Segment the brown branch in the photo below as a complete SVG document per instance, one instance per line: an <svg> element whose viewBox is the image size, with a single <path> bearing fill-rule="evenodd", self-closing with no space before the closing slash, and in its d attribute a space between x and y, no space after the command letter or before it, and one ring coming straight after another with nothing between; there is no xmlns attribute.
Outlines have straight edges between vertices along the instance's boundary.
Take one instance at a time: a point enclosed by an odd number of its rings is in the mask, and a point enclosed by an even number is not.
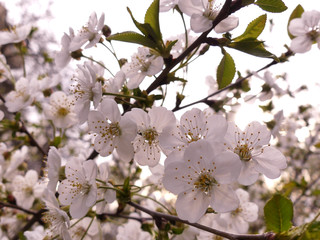
<svg viewBox="0 0 320 240"><path fill-rule="evenodd" d="M148 214L154 218L155 220L164 219L168 220L169 221L176 221L187 224L189 225L197 228L214 234L228 239L231 240L269 240L273 239L275 235L274 233L254 234L240 234L242 235L229 233L215 229L196 223L191 223L185 220L183 220L175 216L162 213L153 211L149 209L143 207L133 202L129 201L128 204L139 210L144 212Z"/></svg>
<svg viewBox="0 0 320 240"><path fill-rule="evenodd" d="M234 83L227 86L209 95L204 98L181 107L179 106L172 109L173 112L176 111L180 110L199 103L206 103L206 100L207 102L209 98L219 94L222 92L228 90L226 89L235 88L241 86L241 83L245 80L254 75L252 74L254 73L249 73L247 76L240 78ZM286 61L286 59L293 55L293 51L292 53L289 49L286 53L282 54L283 58L283 60L279 61L274 60L265 66L254 72L256 72L257 73L279 63L282 63Z"/></svg>
<svg viewBox="0 0 320 240"><path fill-rule="evenodd" d="M27 209L25 209L19 206L12 204L8 203L0 202L0 209L4 207L6 207L16 209L24 212L30 214L35 215L38 213Z"/></svg>
<svg viewBox="0 0 320 240"><path fill-rule="evenodd" d="M219 23L228 16L231 12L232 11L236 11L240 9L231 9L232 1L230 0L226 0L225 4L224 5L218 15L213 22L213 24L211 28L205 32L200 35L182 54L175 59L172 60L155 80L147 89L146 92L149 93L156 89L158 87L162 85L167 83L167 76L169 73L171 69L172 69L179 63L194 50L206 41L207 36L214 28Z"/></svg>

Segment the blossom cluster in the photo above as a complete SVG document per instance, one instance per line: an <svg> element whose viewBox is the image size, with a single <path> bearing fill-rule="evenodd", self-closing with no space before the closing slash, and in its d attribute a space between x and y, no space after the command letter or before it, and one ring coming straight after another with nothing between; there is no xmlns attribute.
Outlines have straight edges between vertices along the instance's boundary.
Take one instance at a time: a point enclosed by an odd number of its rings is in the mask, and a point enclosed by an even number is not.
<svg viewBox="0 0 320 240"><path fill-rule="evenodd" d="M168 11L173 8L190 17L190 30L169 41L165 44L174 43L170 50L170 58L163 56L163 52L141 45L129 60L119 60L114 52L106 44L111 42L103 13L98 20L97 13L92 13L87 24L77 33L71 28L61 39L61 50L55 53L54 70L63 71L72 59L88 59L78 65L66 89L61 79L56 80L53 76L33 79L25 73L15 80L4 56L0 55L0 83L12 80L14 88L3 97L5 112L0 111L0 119L13 133L4 135L3 139L11 137L29 144L30 148L26 146L18 147L4 142L0 142L0 200L5 199L17 209L38 216L34 209L44 208L40 222L46 224L24 232L26 239L102 239L102 232L111 231L108 224L99 224L99 219L121 215L130 204L135 194L151 186L152 193L147 193L145 199L152 199L170 213L172 209L179 219L192 223L199 223L228 232L243 234L248 232L250 222L257 220L259 208L257 204L250 201L250 195L245 189L261 180L261 176L271 179L278 179L288 164L288 160L281 150L287 148L280 144L280 148L271 145L273 138L281 139L279 129L284 117L280 110L273 120L264 124L254 119L242 130L222 107L214 108L215 101L211 99L212 109L190 108L179 115L174 111L179 108L178 97L175 110L171 110L164 106L165 94L162 90L161 98L142 89L141 84L155 76L160 76L170 63L184 53L197 39L189 35L190 31L197 33L214 31L218 34L231 31L239 25L238 18L232 15L214 23L222 8L224 1L197 0L160 1L160 12ZM310 50L312 44L317 43L320 49L320 13L316 11L305 11L302 16L291 21L287 29L294 36L290 48L295 54ZM144 223L150 221L140 211L125 215L130 220L116 228L117 239L152 239L152 231L136 232L139 225L137 219ZM263 80L262 90L254 96L261 102L289 93L289 88L285 90L278 85L270 72L265 70L263 78L257 73L252 74L255 78ZM84 55L84 50L101 45L109 48L120 67L114 75L106 65ZM0 32L0 45L13 43L19 44L28 39L32 28L28 25ZM47 163L39 172L23 163L35 158L35 148L40 151ZM28 126L33 130L32 134L28 131L23 118L27 116L29 110L36 112L40 123ZM182 238L187 235L205 240L208 236L204 233L190 227L183 230ZM182 65L171 74L183 68L202 54L197 48ZM152 175L143 180L139 179L140 169L150 171ZM233 97L226 93L217 99L224 105ZM0 228L0 239L12 238L8 230L4 234ZM152 209L157 208L146 200L141 203ZM9 225L7 218L1 218L0 224ZM230 89L234 99L238 90ZM208 82L216 82L212 77L208 77ZM168 207L169 203L175 202L175 207ZM185 80L170 74L173 79ZM220 91L210 89L209 94ZM106 73L113 76L106 78ZM254 98L248 94L247 99ZM136 23L137 26L148 26ZM15 215L12 210L8 214ZM156 197L157 193L164 196ZM161 105L157 100L163 100ZM169 195L171 199L164 198Z"/></svg>

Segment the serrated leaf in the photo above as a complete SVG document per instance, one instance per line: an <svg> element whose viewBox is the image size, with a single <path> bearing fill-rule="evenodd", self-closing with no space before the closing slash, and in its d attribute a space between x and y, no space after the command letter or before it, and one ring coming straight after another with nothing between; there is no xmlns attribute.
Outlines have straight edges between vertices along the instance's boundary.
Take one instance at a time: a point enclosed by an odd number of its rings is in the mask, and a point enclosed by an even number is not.
<svg viewBox="0 0 320 240"><path fill-rule="evenodd" d="M285 11L287 8L287 7L283 2L282 0L257 0L254 4L258 6L262 9L269 12L278 13Z"/></svg>
<svg viewBox="0 0 320 240"><path fill-rule="evenodd" d="M152 41L155 42L157 42L157 38L156 34L152 28L149 23L139 23L139 22L135 20L131 11L128 7L127 9L135 25L140 31L140 32Z"/></svg>
<svg viewBox="0 0 320 240"><path fill-rule="evenodd" d="M228 45L227 47L233 48L251 55L253 55L257 57L270 58L272 58L276 60L277 61L279 61L277 57L276 56L265 49L263 42L256 39L244 39L244 40L237 42L233 42L229 44Z"/></svg>
<svg viewBox="0 0 320 240"><path fill-rule="evenodd" d="M291 21L292 20L296 18L300 18L303 12L304 12L304 8L299 4L293 11L290 16L288 21L287 30L288 34L291 40L292 39L295 37L289 32L289 25Z"/></svg>
<svg viewBox="0 0 320 240"><path fill-rule="evenodd" d="M117 33L112 35L107 38L107 40L113 40L127 42L139 44L150 48L155 48L156 46L156 45L153 41L146 37L138 33L131 31L126 31L128 32Z"/></svg>
<svg viewBox="0 0 320 240"><path fill-rule="evenodd" d="M267 230L270 230L276 233L280 233L289 230L292 225L293 211L293 205L291 201L287 198L279 194L275 194L266 204L264 208L264 215L265 221L267 228Z"/></svg>
<svg viewBox="0 0 320 240"><path fill-rule="evenodd" d="M232 81L234 77L236 70L234 61L230 54L228 54L225 50L223 53L224 55L218 67L217 72L217 81L219 88L220 89L221 89L229 85Z"/></svg>
<svg viewBox="0 0 320 240"><path fill-rule="evenodd" d="M145 23L150 25L154 32L157 37L156 41L157 39L159 42L162 38L159 21L159 0L154 0L150 6L149 7L145 15L145 20L144 18Z"/></svg>
<svg viewBox="0 0 320 240"><path fill-rule="evenodd" d="M249 23L244 33L241 35L233 39L233 41L240 41L242 40L252 38L250 39L255 39L261 34L265 27L267 16L268 15L264 14L255 19Z"/></svg>

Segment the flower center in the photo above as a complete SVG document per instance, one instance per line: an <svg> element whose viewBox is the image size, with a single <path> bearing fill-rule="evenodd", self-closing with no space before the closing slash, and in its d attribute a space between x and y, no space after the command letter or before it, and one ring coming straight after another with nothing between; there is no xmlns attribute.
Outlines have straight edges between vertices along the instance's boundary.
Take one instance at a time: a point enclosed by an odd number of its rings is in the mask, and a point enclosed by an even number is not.
<svg viewBox="0 0 320 240"><path fill-rule="evenodd" d="M217 181L215 179L209 172L204 172L206 173L201 173L198 178L194 183L194 187L197 189L199 189L205 193L208 194L211 190L214 185L217 185Z"/></svg>
<svg viewBox="0 0 320 240"><path fill-rule="evenodd" d="M62 117L66 116L67 114L68 116L69 110L67 109L68 108L60 107L57 112L58 115Z"/></svg>
<svg viewBox="0 0 320 240"><path fill-rule="evenodd" d="M236 145L238 146L234 148L234 154L235 152L239 156L242 161L246 161L247 162L251 160L252 156L251 152L252 148L249 148L247 144L244 144L240 145Z"/></svg>
<svg viewBox="0 0 320 240"><path fill-rule="evenodd" d="M111 135L116 136L120 136L121 134L121 129L118 122L114 122L116 123L111 123L109 126L108 131Z"/></svg>
<svg viewBox="0 0 320 240"><path fill-rule="evenodd" d="M143 136L145 140L145 142L146 142L150 145L151 145L158 135L158 134L155 130L150 128L143 132Z"/></svg>
<svg viewBox="0 0 320 240"><path fill-rule="evenodd" d="M307 35L308 35L313 42L315 42L320 35L320 27L316 27L314 28L310 31L309 31Z"/></svg>
<svg viewBox="0 0 320 240"><path fill-rule="evenodd" d="M206 4L204 3L203 2L203 6L205 10L203 14L203 16L207 17L210 20L214 20L217 16L220 10L221 4L215 4L216 0L208 0Z"/></svg>

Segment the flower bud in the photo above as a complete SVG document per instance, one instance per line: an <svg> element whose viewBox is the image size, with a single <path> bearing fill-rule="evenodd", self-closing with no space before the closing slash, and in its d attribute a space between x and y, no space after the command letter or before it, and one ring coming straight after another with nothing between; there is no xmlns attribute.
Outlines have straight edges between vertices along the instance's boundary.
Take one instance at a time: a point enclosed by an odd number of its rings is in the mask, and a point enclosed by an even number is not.
<svg viewBox="0 0 320 240"><path fill-rule="evenodd" d="M110 26L104 25L102 29L102 32L103 34L106 38L110 36L111 34L111 28L109 27Z"/></svg>

